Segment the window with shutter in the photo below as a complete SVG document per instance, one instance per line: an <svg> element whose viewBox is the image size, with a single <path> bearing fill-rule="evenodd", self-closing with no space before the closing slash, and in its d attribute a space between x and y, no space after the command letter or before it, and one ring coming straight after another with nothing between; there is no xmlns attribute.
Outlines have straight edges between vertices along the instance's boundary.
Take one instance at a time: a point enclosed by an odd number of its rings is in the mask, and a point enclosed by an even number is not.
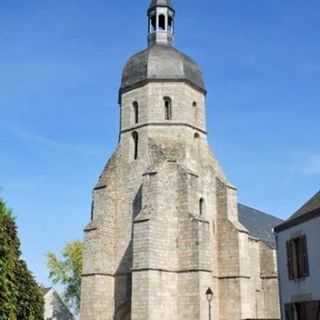
<svg viewBox="0 0 320 320"><path fill-rule="evenodd" d="M288 270L289 280L294 280L295 276L294 275L293 256L294 252L293 247L294 249L292 240L288 241L287 242L287 262Z"/></svg>
<svg viewBox="0 0 320 320"><path fill-rule="evenodd" d="M306 318L309 320L319 320L319 301L311 301L306 303Z"/></svg>
<svg viewBox="0 0 320 320"><path fill-rule="evenodd" d="M308 319L307 314L307 303L298 303L294 306L296 306L297 320L311 320L313 319Z"/></svg>
<svg viewBox="0 0 320 320"><path fill-rule="evenodd" d="M285 307L285 320L295 320L295 312L294 305L292 304L286 304Z"/></svg>
<svg viewBox="0 0 320 320"><path fill-rule="evenodd" d="M297 264L297 278L301 278L304 277L305 272L304 267L304 244L303 237L300 237L295 240L296 242L296 246Z"/></svg>
<svg viewBox="0 0 320 320"><path fill-rule="evenodd" d="M294 280L304 278L309 276L309 265L308 258L307 241L306 236L300 236L302 237L294 238L287 242L287 256L288 272L289 280Z"/></svg>
<svg viewBox="0 0 320 320"><path fill-rule="evenodd" d="M302 246L302 259L303 271L303 275L304 277L308 277L310 275L309 268L308 250L307 243L307 238L308 237L304 236L301 238Z"/></svg>

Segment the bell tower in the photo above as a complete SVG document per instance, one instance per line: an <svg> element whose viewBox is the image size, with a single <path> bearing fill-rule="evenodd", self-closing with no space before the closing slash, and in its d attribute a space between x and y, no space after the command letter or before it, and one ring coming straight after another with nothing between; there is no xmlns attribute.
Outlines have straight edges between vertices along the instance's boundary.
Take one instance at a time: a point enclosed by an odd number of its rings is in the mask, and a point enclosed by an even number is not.
<svg viewBox="0 0 320 320"><path fill-rule="evenodd" d="M229 184L208 145L206 123L206 89L201 70L196 61L173 47L175 16L175 11L170 0L152 0L147 12L148 20L148 47L130 57L124 68L119 92L120 130L118 146L104 168L93 191L92 219L85 229L85 243L81 295L81 320L207 320L209 316L205 293L209 286L215 294L212 304L213 319L222 320L254 319L253 308L247 310L251 300L244 295L251 289L256 292L248 271L249 244L247 232L238 221L236 189ZM263 319L276 319L270 316Z"/></svg>
<svg viewBox="0 0 320 320"><path fill-rule="evenodd" d="M149 28L148 40L149 46L156 44L164 44L168 45L172 44L174 35L174 22L175 12L171 4L171 0L152 0L152 1L148 10Z"/></svg>

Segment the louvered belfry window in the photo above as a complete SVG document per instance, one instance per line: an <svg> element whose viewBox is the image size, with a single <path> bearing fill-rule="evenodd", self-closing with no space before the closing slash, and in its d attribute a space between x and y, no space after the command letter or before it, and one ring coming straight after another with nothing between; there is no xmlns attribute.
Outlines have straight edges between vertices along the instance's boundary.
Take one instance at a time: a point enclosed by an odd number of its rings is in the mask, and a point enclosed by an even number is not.
<svg viewBox="0 0 320 320"><path fill-rule="evenodd" d="M287 254L288 274L290 280L295 280L305 278L309 276L309 263L308 258L307 239L305 235L292 239L287 242Z"/></svg>

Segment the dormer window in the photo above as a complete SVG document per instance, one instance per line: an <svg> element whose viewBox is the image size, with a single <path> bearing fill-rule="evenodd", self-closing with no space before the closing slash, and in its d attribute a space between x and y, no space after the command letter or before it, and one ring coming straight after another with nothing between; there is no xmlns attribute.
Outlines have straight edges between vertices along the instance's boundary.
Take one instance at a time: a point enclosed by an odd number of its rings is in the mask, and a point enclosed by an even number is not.
<svg viewBox="0 0 320 320"><path fill-rule="evenodd" d="M171 98L167 97L165 97L164 100L165 116L165 120L172 120L172 102Z"/></svg>
<svg viewBox="0 0 320 320"><path fill-rule="evenodd" d="M137 101L133 102L133 111L134 119L134 123L137 124L139 123L139 106L137 102L135 102Z"/></svg>

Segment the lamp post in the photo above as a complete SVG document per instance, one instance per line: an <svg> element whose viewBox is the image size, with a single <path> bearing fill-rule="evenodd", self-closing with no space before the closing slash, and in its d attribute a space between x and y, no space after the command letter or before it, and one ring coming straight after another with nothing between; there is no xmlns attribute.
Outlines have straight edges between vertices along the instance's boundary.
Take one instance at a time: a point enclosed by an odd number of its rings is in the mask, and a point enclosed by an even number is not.
<svg viewBox="0 0 320 320"><path fill-rule="evenodd" d="M213 292L211 288L209 287L206 292L207 302L208 300L209 314L209 320L211 320L212 319L211 314L211 307L213 306L211 306L213 298Z"/></svg>
<svg viewBox="0 0 320 320"><path fill-rule="evenodd" d="M260 292L262 292L258 289L256 289L256 319L258 319L258 307L259 305L258 306L259 300L258 302Z"/></svg>

